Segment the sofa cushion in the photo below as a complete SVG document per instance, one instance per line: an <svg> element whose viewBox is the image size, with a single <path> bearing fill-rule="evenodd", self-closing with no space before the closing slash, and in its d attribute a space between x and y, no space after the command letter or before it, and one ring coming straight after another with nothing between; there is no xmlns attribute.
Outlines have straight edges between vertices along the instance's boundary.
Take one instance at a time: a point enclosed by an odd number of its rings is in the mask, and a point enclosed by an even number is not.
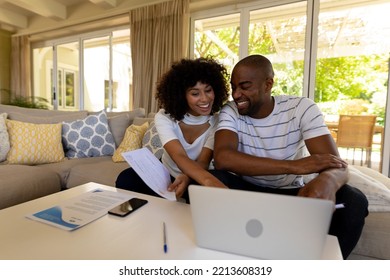
<svg viewBox="0 0 390 280"><path fill-rule="evenodd" d="M390 190L376 178L384 175L374 171L378 174L373 173L370 175L364 174L365 169L359 169L354 166L349 166L350 176L348 184L361 190L366 196L368 200L369 204L368 208L370 212L390 212Z"/></svg>
<svg viewBox="0 0 390 280"><path fill-rule="evenodd" d="M64 121L72 121L84 118L88 115L85 111L75 112L52 111L51 111L52 112L58 112L60 113L46 116L36 116L27 114L17 113L19 112L10 113L8 118L12 120L18 120L18 121L34 123L39 124L51 124L60 123Z"/></svg>
<svg viewBox="0 0 390 280"><path fill-rule="evenodd" d="M149 127L144 136L142 142L142 147L146 147L147 148L159 159L161 159L163 152L163 147L156 129L154 121L152 122L151 122Z"/></svg>
<svg viewBox="0 0 390 280"><path fill-rule="evenodd" d="M6 120L10 141L10 150L7 156L8 163L13 164L38 164L56 162L60 161L64 159L64 153L61 141L61 124L35 124L22 122L11 120Z"/></svg>
<svg viewBox="0 0 390 280"><path fill-rule="evenodd" d="M95 162L87 163L81 165L77 165L71 168L67 182L66 188L70 188L84 184L90 182L94 182L110 186L115 187L115 183L118 176L121 172L129 167L128 163L124 162L120 162L116 163L112 161L111 157L100 157L100 160Z"/></svg>
<svg viewBox="0 0 390 280"><path fill-rule="evenodd" d="M371 212L365 220L365 224L360 238L349 259L360 259L364 258L369 259L381 259L390 260L390 212Z"/></svg>
<svg viewBox="0 0 390 280"><path fill-rule="evenodd" d="M116 142L116 147L118 147L122 141L126 130L133 122L136 118L140 118L144 117L146 111L142 108L137 108L133 110L128 112L107 112L108 122L109 126L114 138L115 144Z"/></svg>
<svg viewBox="0 0 390 280"><path fill-rule="evenodd" d="M123 157L122 158L122 153L129 151L135 150L141 148L142 142L143 137L145 133L149 126L148 122L146 122L140 126L135 125L133 124L126 129L125 135L122 142L121 142L119 146L114 153L112 160L115 162L120 162L125 161Z"/></svg>
<svg viewBox="0 0 390 280"><path fill-rule="evenodd" d="M19 106L6 105L0 104L0 112L8 112L8 119L20 121L24 122L37 123L59 123L63 121L71 121L83 118L88 115L88 111L70 111L50 110L30 108L18 107Z"/></svg>
<svg viewBox="0 0 390 280"><path fill-rule="evenodd" d="M43 169L38 166L18 165L0 165L0 176L1 180L0 187L0 209L8 207L34 199L58 192L61 190L60 178L55 172Z"/></svg>
<svg viewBox="0 0 390 280"><path fill-rule="evenodd" d="M115 143L111 132L109 128L106 112L104 110L96 115L90 115L85 118L71 122L63 122L62 129L62 138L67 157L72 158L95 157L100 156L113 155L115 148Z"/></svg>
<svg viewBox="0 0 390 280"><path fill-rule="evenodd" d="M3 162L7 157L7 155L10 149L9 135L7 129L6 123L7 113L1 113L0 116L0 162Z"/></svg>

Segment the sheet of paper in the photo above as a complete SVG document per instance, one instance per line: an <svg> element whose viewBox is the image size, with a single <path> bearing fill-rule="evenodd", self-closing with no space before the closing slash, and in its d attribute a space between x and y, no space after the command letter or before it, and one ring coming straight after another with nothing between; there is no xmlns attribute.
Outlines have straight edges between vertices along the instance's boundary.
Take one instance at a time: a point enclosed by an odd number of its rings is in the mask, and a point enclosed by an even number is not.
<svg viewBox="0 0 390 280"><path fill-rule="evenodd" d="M176 196L174 192L169 192L167 189L170 183L171 183L170 174L167 168L146 148L142 148L135 150L126 152L121 154L124 158L135 171L152 190L161 196L167 199L172 201L176 201Z"/></svg>
<svg viewBox="0 0 390 280"><path fill-rule="evenodd" d="M71 231L81 227L107 214L110 209L128 200L135 196L127 194L111 191L98 189L85 193L68 200L64 201L59 205L25 216L28 218Z"/></svg>

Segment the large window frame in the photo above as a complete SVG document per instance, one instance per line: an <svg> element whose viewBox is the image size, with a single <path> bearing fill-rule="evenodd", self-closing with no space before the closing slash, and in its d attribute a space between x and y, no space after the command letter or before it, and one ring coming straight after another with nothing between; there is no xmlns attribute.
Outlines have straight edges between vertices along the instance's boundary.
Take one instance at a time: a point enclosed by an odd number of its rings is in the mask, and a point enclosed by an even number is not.
<svg viewBox="0 0 390 280"><path fill-rule="evenodd" d="M317 48L318 40L318 31L320 8L320 0L306 0L302 1L292 0L282 0L280 1L256 1L227 6L222 8L212 9L205 11L201 11L191 14L190 29L190 57L194 58L194 46L195 22L199 20L239 13L240 15L240 32L239 59L247 56L248 54L249 22L249 15L251 10L262 9L294 3L303 2L307 2L307 15L304 60L304 70L302 95L315 101L316 71ZM385 123L385 132L383 136L385 140L382 148L383 158L383 164L382 173L388 177L390 173L390 141L385 141L390 138L390 119L386 117ZM390 106L389 102L390 94L390 88L388 85L387 92L386 116L388 116L390 115ZM390 71L389 69L388 80L390 79Z"/></svg>
<svg viewBox="0 0 390 280"><path fill-rule="evenodd" d="M126 85L122 85L122 89L129 89L125 96L118 96L118 92L113 92L119 87L113 88L114 78L113 72L116 70L113 65L115 58L113 54L114 50L113 45L121 42L120 38L113 40L114 33L124 30L129 30L129 26L125 25L94 32L84 33L62 38L32 43L32 50L43 48L52 48L52 58L45 63L51 65L49 70L46 65L45 77L46 83L42 84L39 80L36 75L40 75L39 66L34 65L33 80L34 96L39 96L48 99L50 104L50 109L59 110L90 110L95 111L105 109L108 111L117 111L117 104L113 104L113 101L117 100L121 102L123 108L118 108L118 110L131 110L133 105L129 102L132 98L130 89L132 80L132 67L131 62L127 67L131 73L127 76L128 82ZM91 40L100 38L107 38L108 61L106 77L101 81L99 89L101 100L99 98L99 108L91 107L85 98L88 93L85 82L86 80L84 62L85 64L84 50L88 48L85 43ZM77 65L77 69L71 65L66 66L63 62L59 62L58 57L57 48L67 44L74 44L78 46L74 49L78 51ZM61 94L61 100L65 102L66 88L67 84L64 80L66 71L71 71L75 76L73 88L74 98L74 106L64 106L64 104L59 104L60 97L57 95ZM50 74L54 71L63 73L59 82L59 76ZM127 37L129 44L131 37ZM116 60L122 63L125 60ZM36 77L38 82L34 85ZM42 89L43 84L45 86L43 91ZM106 82L108 80L108 87Z"/></svg>

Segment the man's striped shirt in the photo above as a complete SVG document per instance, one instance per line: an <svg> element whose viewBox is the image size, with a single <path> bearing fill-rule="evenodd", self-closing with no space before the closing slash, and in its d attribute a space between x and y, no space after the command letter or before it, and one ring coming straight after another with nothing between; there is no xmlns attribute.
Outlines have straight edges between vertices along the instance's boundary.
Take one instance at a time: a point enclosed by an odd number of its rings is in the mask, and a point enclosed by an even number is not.
<svg viewBox="0 0 390 280"><path fill-rule="evenodd" d="M226 104L221 111L219 118L219 124L217 130L227 129L238 134L239 141L238 150L251 155L276 159L287 160L299 159L308 155L304 140L305 140L330 133L324 122L323 116L317 105L310 99L303 97L289 96L285 96L274 96L275 104L273 111L268 117L261 119L255 119L248 116L239 114L235 103L232 101ZM251 176L242 176L246 180L257 185L277 188L284 188L299 187L303 186L303 180L302 176L290 174L285 174L281 175Z"/></svg>

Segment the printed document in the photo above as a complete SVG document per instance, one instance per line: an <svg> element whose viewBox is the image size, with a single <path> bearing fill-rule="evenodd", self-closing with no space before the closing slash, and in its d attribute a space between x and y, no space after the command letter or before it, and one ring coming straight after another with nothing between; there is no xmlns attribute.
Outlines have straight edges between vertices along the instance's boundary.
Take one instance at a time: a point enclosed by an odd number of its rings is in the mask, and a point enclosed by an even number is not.
<svg viewBox="0 0 390 280"><path fill-rule="evenodd" d="M149 149L145 148L139 149L122 153L122 155L124 158L134 170L149 187L155 192L161 196L171 201L176 201L176 196L175 192L171 192L167 190L167 189L171 182L169 170L152 154Z"/></svg>
<svg viewBox="0 0 390 280"><path fill-rule="evenodd" d="M127 201L134 196L130 194L128 194L100 189L98 189L85 193L68 200L62 201L64 202L59 205L25 216L28 218L71 231L81 227L107 214L109 210L122 203Z"/></svg>

